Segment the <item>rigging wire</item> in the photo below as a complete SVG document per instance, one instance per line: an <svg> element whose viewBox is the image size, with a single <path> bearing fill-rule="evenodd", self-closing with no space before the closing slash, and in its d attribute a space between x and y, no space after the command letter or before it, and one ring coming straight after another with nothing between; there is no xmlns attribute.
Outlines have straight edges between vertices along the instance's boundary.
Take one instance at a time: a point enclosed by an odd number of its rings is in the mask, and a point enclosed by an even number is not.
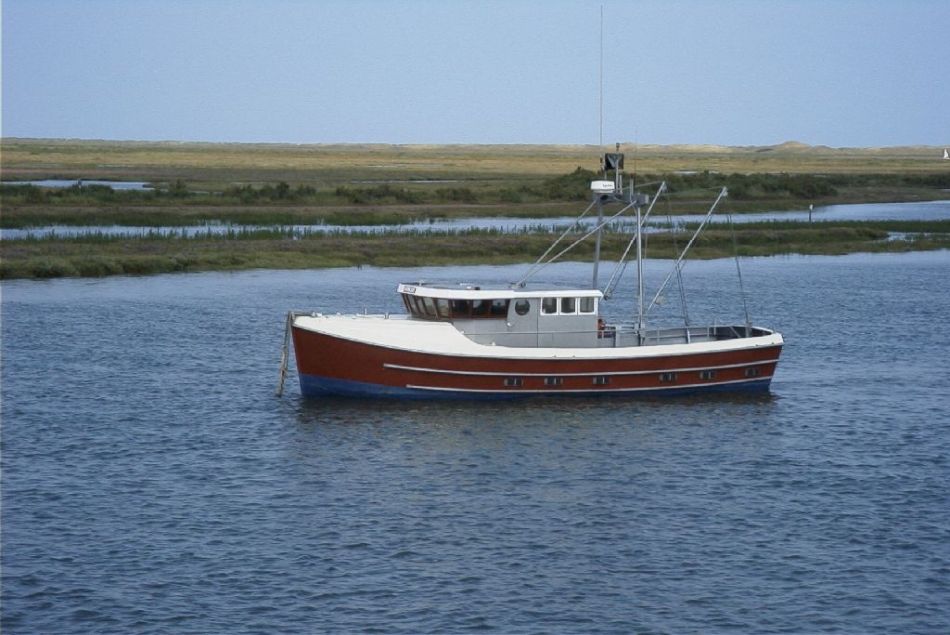
<svg viewBox="0 0 950 635"><path fill-rule="evenodd" d="M529 268L528 270L514 286L524 286L527 280L556 258L557 256L547 263L541 264L548 255L577 225L590 211L597 202L593 200L588 206L574 221L571 225L567 227L564 231L548 248Z"/></svg>
<svg viewBox="0 0 950 635"><path fill-rule="evenodd" d="M727 196L727 188L723 187L719 195L709 209L700 224L674 264L674 270L670 271L663 283L661 284L649 306L646 310L647 314L657 304L659 298L674 274L676 269L685 258L691 247L695 241L702 232L711 216L722 199Z"/></svg>
<svg viewBox="0 0 950 635"><path fill-rule="evenodd" d="M605 299L610 299L620 280L623 276L629 263L628 256L636 241L637 236L636 232L631 238L622 254L607 283L604 288L603 294ZM662 180L646 212L641 218L639 231L646 225L655 203L658 197L667 191L666 182ZM631 197L637 196L631 184ZM653 185L658 182L654 181L643 185Z"/></svg>
<svg viewBox="0 0 950 635"><path fill-rule="evenodd" d="M682 276L682 271L683 265L678 264L676 267L677 283L679 291L683 316L684 324L687 328L687 337L688 335L689 319L685 289ZM667 204L668 220L671 230L671 235L674 249L674 253L679 253L678 243L676 237L676 233L672 218L672 208L671 199L667 197Z"/></svg>
<svg viewBox="0 0 950 635"><path fill-rule="evenodd" d="M611 222L626 212L632 206L632 202L618 212L599 223L586 233L562 250L542 264L539 264L548 253L553 249L554 245L548 248L544 255L540 258L518 282L515 286L523 286L527 280L548 265L554 262L569 251ZM572 225L564 234L555 241L556 244L575 227ZM577 220L579 220L589 211L589 207ZM591 206L595 205L592 201Z"/></svg>
<svg viewBox="0 0 950 635"><path fill-rule="evenodd" d="M735 227L731 211L727 211L727 216L731 231L734 251L734 257L736 266L738 281L740 298L742 302L745 318L745 322L748 335L751 330L751 321L746 298L741 271L737 238Z"/></svg>

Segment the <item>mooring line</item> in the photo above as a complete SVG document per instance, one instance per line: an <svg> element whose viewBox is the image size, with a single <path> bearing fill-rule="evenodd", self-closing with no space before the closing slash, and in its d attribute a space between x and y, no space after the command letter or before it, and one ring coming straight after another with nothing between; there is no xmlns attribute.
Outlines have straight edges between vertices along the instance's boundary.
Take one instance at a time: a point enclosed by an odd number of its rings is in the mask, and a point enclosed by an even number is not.
<svg viewBox="0 0 950 635"><path fill-rule="evenodd" d="M276 391L276 396L281 397L283 392L284 383L288 369L289 359L289 344L293 322L295 316L293 311L289 311L287 315L282 351L278 385Z"/></svg>

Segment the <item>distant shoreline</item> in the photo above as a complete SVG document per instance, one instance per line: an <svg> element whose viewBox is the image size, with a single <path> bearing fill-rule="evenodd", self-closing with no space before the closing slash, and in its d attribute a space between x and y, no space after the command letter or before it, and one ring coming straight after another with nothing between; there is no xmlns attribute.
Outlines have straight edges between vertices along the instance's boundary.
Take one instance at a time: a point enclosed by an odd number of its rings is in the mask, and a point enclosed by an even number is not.
<svg viewBox="0 0 950 635"><path fill-rule="evenodd" d="M574 216L590 202L589 180L597 175L602 147L554 145L227 144L192 142L130 142L3 138L0 142L3 181L54 179L139 181L155 188L147 191L114 191L103 185L66 188L56 193L29 186L2 186L2 227L126 225L176 227L218 222L261 228L249 232L213 238L156 237L140 238L89 237L0 241L0 276L7 279L221 270L518 263L533 260L553 239L549 231L506 235L486 231L447 236L355 236L337 235L294 238L267 230L276 225L380 225L482 216L540 218ZM704 212L722 185L729 186L728 210L736 213L848 203L917 201L949 198L950 162L942 159L942 146L859 149L836 149L787 143L774 146L726 148L718 146L621 146L626 155L625 180L635 178L648 193L656 190L653 181L666 180L672 193L662 204L664 215ZM737 231L741 255L852 253L856 251L899 251L950 248L950 223L937 221L927 224L836 223L747 226ZM713 258L733 254L732 237L710 229L692 257ZM651 257L663 257L673 246L651 236ZM620 250L620 239L612 236L604 247L606 259L612 246Z"/></svg>
<svg viewBox="0 0 950 635"><path fill-rule="evenodd" d="M202 147L316 148L373 149L398 148L421 149L457 149L461 148L508 149L512 148L585 151L613 151L615 144L610 143L602 147L595 144L561 143L405 143L383 142L320 142L163 140L60 138L49 138L6 136L0 138L0 144L113 145L121 146ZM775 144L729 145L701 143L688 144L684 143L667 144L620 142L621 151L633 151L637 150L705 153L710 152L839 152L847 153L862 152L888 153L893 152L925 153L939 156L944 148L950 148L950 139L946 143L881 146L831 146L823 144L809 144L796 141L787 141Z"/></svg>

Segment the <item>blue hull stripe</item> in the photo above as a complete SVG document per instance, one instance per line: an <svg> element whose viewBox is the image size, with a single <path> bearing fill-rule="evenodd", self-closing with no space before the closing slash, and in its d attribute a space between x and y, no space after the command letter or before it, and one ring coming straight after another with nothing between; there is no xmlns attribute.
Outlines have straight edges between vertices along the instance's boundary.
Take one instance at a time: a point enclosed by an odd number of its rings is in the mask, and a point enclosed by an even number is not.
<svg viewBox="0 0 950 635"><path fill-rule="evenodd" d="M433 390L424 388L398 387L355 381L326 378L299 373L301 393L306 397L340 396L437 400L441 399L486 400L515 399L541 395L548 396L571 396L640 395L647 396L666 395L671 396L714 393L753 393L768 392L771 381L770 377L742 382L650 389L613 389L605 388L587 391L545 390L525 390L511 389L495 391L475 392L463 390Z"/></svg>

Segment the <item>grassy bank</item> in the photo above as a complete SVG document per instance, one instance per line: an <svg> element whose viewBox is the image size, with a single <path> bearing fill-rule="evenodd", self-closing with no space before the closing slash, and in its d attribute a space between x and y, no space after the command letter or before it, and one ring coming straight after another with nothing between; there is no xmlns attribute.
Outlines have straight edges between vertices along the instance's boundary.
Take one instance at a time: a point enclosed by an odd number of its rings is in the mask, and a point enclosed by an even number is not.
<svg viewBox="0 0 950 635"><path fill-rule="evenodd" d="M7 229L50 225L180 227L219 221L262 228L277 225L394 225L418 221L473 217L544 218L574 216L589 203L589 186L603 149L589 146L439 146L156 143L3 139L0 158L3 180L75 179L144 181L155 185L154 191L118 191L95 185L54 190L25 186L0 186L0 226ZM522 232L465 231L454 234L296 235L262 229L223 236L114 238L94 236L0 242L0 277L10 279L264 268L311 268L365 265L388 266L531 262L554 237L538 229ZM791 144L745 147L624 145L628 173L636 173L638 183L667 181L672 194L657 207L658 214L704 213L722 184L731 190L723 210L734 212L801 209L835 203L932 200L950 197L950 164L940 159L942 148L835 149ZM741 253L748 255L836 253L946 248L949 229L943 224L824 223L813 226L800 224L742 225L736 230ZM695 258L732 255L732 234L719 227L709 229L693 251ZM671 237L651 236L648 243L651 257L671 257L675 248ZM610 233L605 239L604 258L617 258L628 238ZM590 258L590 244L571 255L573 259ZM908 232L894 241L889 232Z"/></svg>
<svg viewBox="0 0 950 635"><path fill-rule="evenodd" d="M0 227L15 228L56 224L176 226L218 221L242 224L398 224L413 220L480 216L543 217L573 215L589 201L589 181L596 176L601 149L590 146L457 146L188 144L4 139L0 156L3 180L58 178L138 180L154 184L154 191L118 191L94 185L56 190L25 186L0 186ZM733 212L798 209L836 203L929 200L950 197L950 163L942 161L939 148L834 149L793 144L737 148L706 146L627 146L621 148L627 155L627 173L643 184L667 180L672 194L664 210L679 214L704 212L720 185L730 188L729 209Z"/></svg>
<svg viewBox="0 0 950 635"><path fill-rule="evenodd" d="M553 235L540 232L502 232L483 230L468 230L446 235L384 233L371 235L312 235L294 238L274 231L247 232L230 238L200 238L160 237L129 238L91 237L10 241L1 244L0 278L44 278L68 276L94 276L266 268L281 269L362 266L407 266L530 263L550 245ZM950 221L924 222L889 222L865 223L767 223L737 226L735 236L741 256L755 256L785 254L840 254L854 252L890 252L950 248ZM714 258L733 255L733 233L727 228L715 227L706 231L690 252L693 258ZM648 236L647 257L671 259L689 238L685 233ZM607 233L604 240L603 259L618 259L630 237L626 235ZM590 259L593 244L584 243L569 255L572 260ZM905 232L902 238L889 240L890 232Z"/></svg>
<svg viewBox="0 0 950 635"><path fill-rule="evenodd" d="M78 225L184 226L215 222L250 225L305 224L364 225L399 224L422 220L481 217L539 217L574 216L589 203L589 182L597 176L593 172L578 169L571 173L512 188L493 189L398 187L388 185L340 187L330 191L285 184L236 187L218 193L194 192L182 184L176 191L114 191L106 186L76 187L57 190L28 186L0 186L3 209L0 226L7 229L56 225ZM834 177L783 174L753 175L738 174L646 175L644 191L651 192L664 180L670 191L658 202L663 213L684 214L705 212L721 186L728 187L727 210L737 212L807 209L809 205L817 206L855 202L894 202L950 198L950 171L945 174L911 175L839 175Z"/></svg>
<svg viewBox="0 0 950 635"><path fill-rule="evenodd" d="M604 148L579 145L506 145L266 144L231 144L34 139L3 138L0 163L5 179L95 178L172 183L180 178L203 186L197 189L214 190L236 182L254 184L279 182L336 185L353 182L416 179L460 181L506 179L514 176L535 178L568 173L580 166L593 170ZM656 146L624 143L620 150L626 154L628 171L646 174L685 172L828 174L868 173L887 174L947 172L941 161L942 146L871 148L832 148L791 143L777 145L732 147L701 145Z"/></svg>

